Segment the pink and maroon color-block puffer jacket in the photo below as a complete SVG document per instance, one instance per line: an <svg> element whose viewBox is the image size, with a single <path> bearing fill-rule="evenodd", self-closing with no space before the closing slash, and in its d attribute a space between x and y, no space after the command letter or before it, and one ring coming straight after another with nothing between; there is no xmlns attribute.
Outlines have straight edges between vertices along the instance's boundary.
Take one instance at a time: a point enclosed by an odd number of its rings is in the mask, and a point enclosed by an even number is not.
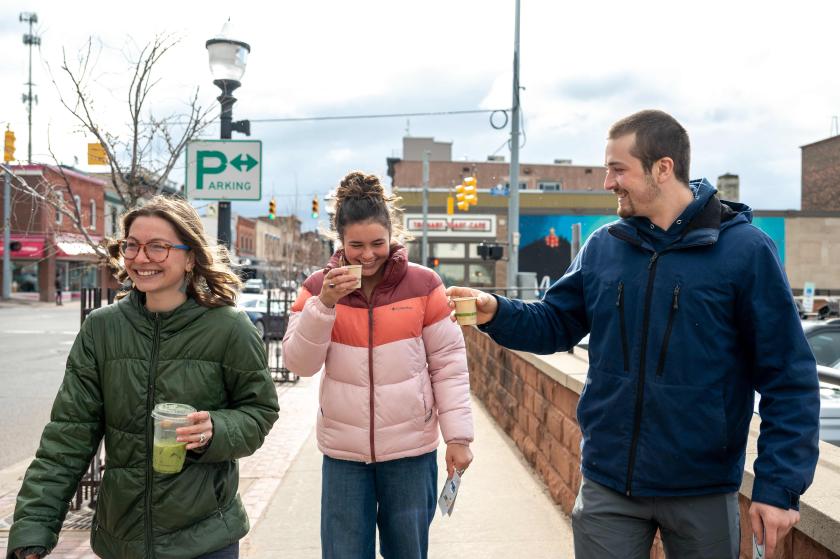
<svg viewBox="0 0 840 559"><path fill-rule="evenodd" d="M408 262L405 248L394 244L382 278L368 301L360 289L341 299L334 308L327 308L319 299L324 273L338 264L342 250L333 256L326 270L317 272L306 280L294 305L283 344L284 363L287 368L302 376L312 376L324 366L325 372L321 380L317 430L318 446L323 453L333 458L369 462L378 462L421 455L438 447L438 422L446 442L472 442L473 434L468 372L464 340L460 328L450 320L450 310L441 280L432 270Z"/></svg>

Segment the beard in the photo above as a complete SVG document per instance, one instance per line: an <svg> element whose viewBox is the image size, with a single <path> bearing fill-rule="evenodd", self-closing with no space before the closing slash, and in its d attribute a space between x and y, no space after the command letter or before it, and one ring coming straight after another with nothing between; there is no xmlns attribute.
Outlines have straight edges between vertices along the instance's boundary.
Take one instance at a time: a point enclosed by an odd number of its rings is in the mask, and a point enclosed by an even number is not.
<svg viewBox="0 0 840 559"><path fill-rule="evenodd" d="M646 189L635 195L635 200L645 206L650 206L659 196L661 191L650 173L645 173L645 183ZM628 191L621 189L618 191L626 193L625 197L619 204L617 210L617 215L622 218L627 218L639 215L636 210L634 198Z"/></svg>

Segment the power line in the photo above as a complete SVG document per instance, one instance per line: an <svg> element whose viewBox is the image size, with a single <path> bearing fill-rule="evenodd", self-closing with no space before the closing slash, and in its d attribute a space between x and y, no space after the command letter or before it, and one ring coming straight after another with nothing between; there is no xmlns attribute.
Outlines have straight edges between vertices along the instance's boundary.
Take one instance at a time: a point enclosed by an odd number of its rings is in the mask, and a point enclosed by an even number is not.
<svg viewBox="0 0 840 559"><path fill-rule="evenodd" d="M303 117L288 117L274 118L248 119L252 122L292 122L315 121L348 120L386 118L404 118L428 116L452 116L470 114L480 114L493 113L499 111L506 112L508 109L476 109L474 110L446 111L416 112L412 113L394 113L351 115L321 116Z"/></svg>

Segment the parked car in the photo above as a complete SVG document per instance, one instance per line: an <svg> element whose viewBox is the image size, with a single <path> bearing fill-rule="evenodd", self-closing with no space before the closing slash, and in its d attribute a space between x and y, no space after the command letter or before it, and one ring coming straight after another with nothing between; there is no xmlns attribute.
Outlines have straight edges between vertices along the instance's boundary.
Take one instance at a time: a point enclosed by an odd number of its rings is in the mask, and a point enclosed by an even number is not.
<svg viewBox="0 0 840 559"><path fill-rule="evenodd" d="M242 293L262 293L265 288L263 280L258 278L247 279L242 288Z"/></svg>
<svg viewBox="0 0 840 559"><path fill-rule="evenodd" d="M282 301L272 301L271 315L268 312L266 298L263 297L259 298L251 298L238 302L238 308L244 310L253 324L254 324L262 338L266 340L267 334L270 339L278 339L284 336L287 317L286 309Z"/></svg>
<svg viewBox="0 0 840 559"><path fill-rule="evenodd" d="M818 365L820 365L837 368L840 363L840 319L816 320L801 321L808 342L814 355Z"/></svg>
<svg viewBox="0 0 840 559"><path fill-rule="evenodd" d="M820 379L820 440L840 446L840 370L833 368L818 365L818 372Z"/></svg>

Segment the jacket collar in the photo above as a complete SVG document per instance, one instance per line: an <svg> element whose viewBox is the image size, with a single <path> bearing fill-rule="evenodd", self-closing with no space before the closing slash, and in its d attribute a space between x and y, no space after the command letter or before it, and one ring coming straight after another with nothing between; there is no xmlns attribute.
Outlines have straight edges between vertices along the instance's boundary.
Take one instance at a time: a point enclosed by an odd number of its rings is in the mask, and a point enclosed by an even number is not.
<svg viewBox="0 0 840 559"><path fill-rule="evenodd" d="M160 322L160 339L166 339L185 328L208 311L208 308L200 305L193 299L188 297L186 301L174 310L160 313L151 312L145 306L145 294L136 289L132 289L129 295L120 300L117 304L119 310L137 332L150 339L154 337L156 320Z"/></svg>
<svg viewBox="0 0 840 559"><path fill-rule="evenodd" d="M407 273L408 265L407 251L404 246L398 243L391 243L389 256L384 265L383 277L376 289L386 289L398 284ZM344 250L339 248L332 256L324 271L325 273L331 269L339 267L346 261L344 257Z"/></svg>
<svg viewBox="0 0 840 559"><path fill-rule="evenodd" d="M743 204L724 201L722 202L714 195L715 189L704 179L695 181L691 184L702 188L708 186L712 191L702 209L695 214L681 236L665 250L672 250L713 244L717 242L721 231L735 224L751 222L752 214L752 209ZM632 218L621 220L608 227L609 233L618 238L645 249L656 252L654 248L641 236L635 224L630 222Z"/></svg>

